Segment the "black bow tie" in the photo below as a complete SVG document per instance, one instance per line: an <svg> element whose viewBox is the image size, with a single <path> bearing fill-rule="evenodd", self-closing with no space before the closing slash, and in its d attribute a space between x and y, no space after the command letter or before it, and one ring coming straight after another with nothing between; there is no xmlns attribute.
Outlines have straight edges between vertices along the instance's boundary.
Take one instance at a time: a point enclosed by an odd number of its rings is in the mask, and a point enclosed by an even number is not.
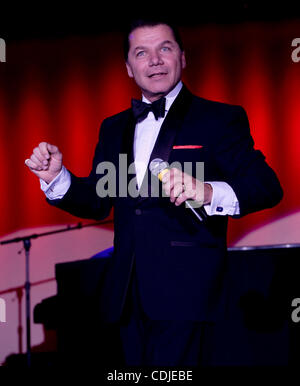
<svg viewBox="0 0 300 386"><path fill-rule="evenodd" d="M163 97L159 99L150 104L144 102L140 100L132 99L132 108L134 116L137 122L140 122L144 120L147 116L150 111L152 111L154 115L156 120L160 117L164 117L165 113L165 104L166 100L165 97Z"/></svg>

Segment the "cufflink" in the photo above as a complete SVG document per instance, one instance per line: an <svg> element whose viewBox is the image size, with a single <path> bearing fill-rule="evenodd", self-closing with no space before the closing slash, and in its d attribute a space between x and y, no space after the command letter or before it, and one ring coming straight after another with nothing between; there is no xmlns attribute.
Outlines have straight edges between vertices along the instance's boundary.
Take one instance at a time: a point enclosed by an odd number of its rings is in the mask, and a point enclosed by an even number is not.
<svg viewBox="0 0 300 386"><path fill-rule="evenodd" d="M222 212L223 211L223 207L218 206L216 209L217 212Z"/></svg>

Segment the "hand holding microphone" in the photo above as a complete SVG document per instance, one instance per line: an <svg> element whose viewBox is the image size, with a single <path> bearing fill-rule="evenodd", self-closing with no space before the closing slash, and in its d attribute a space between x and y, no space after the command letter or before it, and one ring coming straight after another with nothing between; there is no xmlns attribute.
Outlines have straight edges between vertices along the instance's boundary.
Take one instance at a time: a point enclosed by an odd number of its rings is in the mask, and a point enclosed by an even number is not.
<svg viewBox="0 0 300 386"><path fill-rule="evenodd" d="M196 179L190 175L176 168L168 168L168 163L158 158L151 161L149 168L152 174L158 177L163 184L163 188L166 195L170 196L170 200L177 206L185 202L186 207L190 209L198 219L200 221L202 221L208 217L206 212L202 205L211 203L212 194L212 186ZM193 205L193 202L187 200L193 200L197 205Z"/></svg>

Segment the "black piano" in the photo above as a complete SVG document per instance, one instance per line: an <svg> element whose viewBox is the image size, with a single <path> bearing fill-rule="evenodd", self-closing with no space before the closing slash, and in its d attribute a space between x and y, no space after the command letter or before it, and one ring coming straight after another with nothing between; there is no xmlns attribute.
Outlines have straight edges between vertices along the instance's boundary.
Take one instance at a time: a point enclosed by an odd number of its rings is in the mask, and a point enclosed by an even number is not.
<svg viewBox="0 0 300 386"><path fill-rule="evenodd" d="M298 277L300 265L300 245L280 245L257 247L229 248L229 261L226 284L227 298L226 317L216 325L215 364L222 366L282 366L299 364L299 355L296 350L300 342L299 331L300 327L291 317L293 309L291 304L293 299L300 297L300 281ZM90 364L100 366L122 366L122 351L117 326L104 324L101 320L98 307L103 280L113 248L102 252L90 259L56 264L57 295L44 300L34 308L34 323L42 323L46 329L57 331L57 364L62 365L68 364L73 365Z"/></svg>

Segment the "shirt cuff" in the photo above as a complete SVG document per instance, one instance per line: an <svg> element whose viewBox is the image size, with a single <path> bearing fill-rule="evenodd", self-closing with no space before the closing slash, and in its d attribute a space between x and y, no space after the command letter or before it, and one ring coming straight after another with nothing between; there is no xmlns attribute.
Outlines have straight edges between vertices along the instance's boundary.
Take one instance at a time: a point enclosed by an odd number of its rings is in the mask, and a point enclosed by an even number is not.
<svg viewBox="0 0 300 386"><path fill-rule="evenodd" d="M213 190L212 199L210 204L204 205L204 209L209 216L214 215L229 215L231 216L240 214L239 202L234 191L229 184L223 181L215 181L211 182L205 181L212 186Z"/></svg>
<svg viewBox="0 0 300 386"><path fill-rule="evenodd" d="M41 190L45 193L46 197L50 200L60 199L64 197L64 196L68 190L71 184L71 176L69 171L63 166L62 169L58 175L48 184L44 181L45 180L40 179L40 184Z"/></svg>

